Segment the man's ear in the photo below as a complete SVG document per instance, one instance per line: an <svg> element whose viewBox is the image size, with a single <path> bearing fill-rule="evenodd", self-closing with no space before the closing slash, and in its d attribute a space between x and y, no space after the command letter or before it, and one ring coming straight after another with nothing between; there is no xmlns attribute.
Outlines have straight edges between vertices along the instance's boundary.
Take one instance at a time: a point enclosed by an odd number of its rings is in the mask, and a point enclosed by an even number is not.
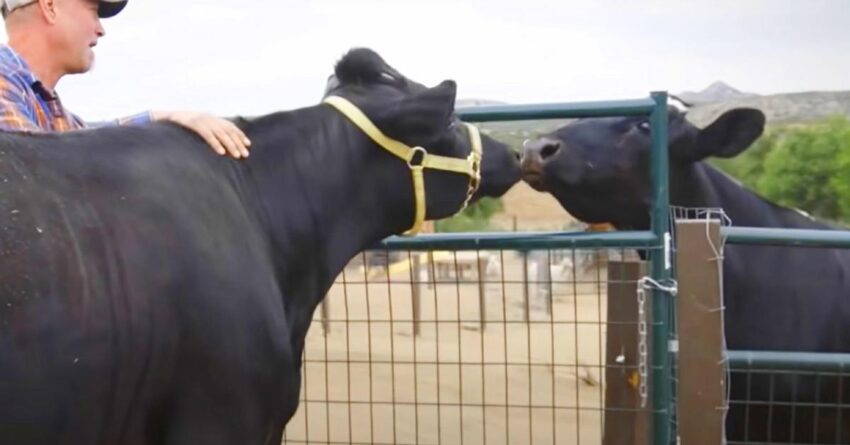
<svg viewBox="0 0 850 445"><path fill-rule="evenodd" d="M37 3L42 17L50 24L54 24L56 21L57 12L56 14L56 0L38 0Z"/></svg>
<svg viewBox="0 0 850 445"><path fill-rule="evenodd" d="M448 127L454 108L456 96L456 84L452 81L445 81L437 86L401 99L388 107L383 120L387 125L386 131L388 135L414 145L423 145L438 138Z"/></svg>

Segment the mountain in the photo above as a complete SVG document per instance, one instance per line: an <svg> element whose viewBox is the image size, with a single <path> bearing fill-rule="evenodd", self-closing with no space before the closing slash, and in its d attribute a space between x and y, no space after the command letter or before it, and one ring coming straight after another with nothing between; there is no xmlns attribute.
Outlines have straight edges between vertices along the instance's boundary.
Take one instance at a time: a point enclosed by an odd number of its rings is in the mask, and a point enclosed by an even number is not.
<svg viewBox="0 0 850 445"><path fill-rule="evenodd" d="M769 124L805 123L839 114L850 117L850 91L819 91L786 93L767 95L759 95L741 91L723 82L718 81L697 92L683 92L674 95L693 105L688 109L688 119L699 126L707 125L723 112L732 108L743 107L757 108L765 113ZM510 122L486 123L481 126L487 131L500 135L505 135L512 142L550 131L566 122L566 120L549 120L544 121ZM506 104L505 102L489 99L462 99L457 102L459 107L469 106ZM569 97L562 100L569 101Z"/></svg>
<svg viewBox="0 0 850 445"><path fill-rule="evenodd" d="M698 104L743 99L759 96L755 94L743 92L721 81L716 81L704 89L698 92L687 91L676 94L680 99L695 105Z"/></svg>
<svg viewBox="0 0 850 445"><path fill-rule="evenodd" d="M457 108L470 107L480 106L499 105L506 105L507 102L498 101L494 100L473 98L457 99L455 105Z"/></svg>
<svg viewBox="0 0 850 445"><path fill-rule="evenodd" d="M807 92L741 97L727 100L696 105L688 111L688 119L698 125L703 126L711 122L723 112L732 108L745 107L760 109L765 113L769 124L804 123L838 114L850 117L850 91L835 91L831 92Z"/></svg>

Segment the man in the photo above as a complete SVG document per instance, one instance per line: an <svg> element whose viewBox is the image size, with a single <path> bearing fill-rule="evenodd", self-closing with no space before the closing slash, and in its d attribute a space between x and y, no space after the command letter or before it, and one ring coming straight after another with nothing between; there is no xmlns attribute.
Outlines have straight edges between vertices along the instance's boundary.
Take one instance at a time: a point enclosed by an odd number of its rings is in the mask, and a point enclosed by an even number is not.
<svg viewBox="0 0 850 445"><path fill-rule="evenodd" d="M65 109L55 91L56 84L64 75L83 73L91 70L94 60L93 48L105 33L99 19L117 15L126 5L127 0L0 0L0 9L4 17L9 40L8 45L0 46L0 130L15 131L67 131L89 127L80 118ZM105 125L135 125L158 121L170 121L181 125L197 133L220 155L229 154L235 158L247 157L250 141L238 127L230 121L204 113L152 111L110 122Z"/></svg>

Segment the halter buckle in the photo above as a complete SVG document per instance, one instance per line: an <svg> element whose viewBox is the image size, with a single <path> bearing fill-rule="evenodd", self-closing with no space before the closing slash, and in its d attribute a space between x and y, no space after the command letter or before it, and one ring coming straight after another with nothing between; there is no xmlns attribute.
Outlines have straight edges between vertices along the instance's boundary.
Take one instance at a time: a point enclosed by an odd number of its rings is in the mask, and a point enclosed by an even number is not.
<svg viewBox="0 0 850 445"><path fill-rule="evenodd" d="M409 158L407 160L407 164L410 169L419 168L423 166L425 159L428 153L426 149L420 146L416 146L411 149Z"/></svg>

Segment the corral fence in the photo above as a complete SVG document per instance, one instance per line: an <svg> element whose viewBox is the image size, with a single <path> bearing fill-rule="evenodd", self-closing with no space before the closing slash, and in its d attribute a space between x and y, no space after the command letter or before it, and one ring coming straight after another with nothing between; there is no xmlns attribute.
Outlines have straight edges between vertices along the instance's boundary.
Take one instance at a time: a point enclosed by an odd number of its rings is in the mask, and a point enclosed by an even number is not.
<svg viewBox="0 0 850 445"><path fill-rule="evenodd" d="M652 139L653 222L651 231L593 233L579 232L442 234L389 239L375 250L355 258L338 279L317 312L305 346L300 410L286 428L285 443L452 444L598 443L615 444L723 443L724 416L732 404L746 407L744 443L824 443L820 432L789 431L787 437L769 437L770 425L793 422L803 416L834 419L835 443L841 443L840 431L850 419L850 401L843 395L850 386L850 355L725 350L722 332L721 252L725 244L764 244L818 247L850 247L849 232L789 231L725 227L710 214L672 218L667 193L667 94L654 92L649 99L605 102L481 107L460 111L462 119L472 122L633 115L650 115ZM840 389L813 400L788 399L772 391L774 382L792 380L800 385ZM742 373L749 385L729 395L729 373Z"/></svg>
<svg viewBox="0 0 850 445"><path fill-rule="evenodd" d="M672 300L667 289L671 282L667 185L666 172L667 94L660 92L639 100L522 106L479 107L458 112L464 120L474 122L636 115L649 116L652 125L653 223L651 231L589 234L544 233L520 235L424 236L386 241L383 249L404 254L408 259L386 265L384 275L370 275L370 267L346 269L320 311L308 337L304 358L302 404L286 431L286 443L522 443L599 441L604 434L606 406L629 417L641 417L644 430L630 434L654 438L653 442L669 442L673 424L672 369L669 350ZM643 318L608 323L609 293L638 289L642 270L634 269L631 275L608 262L611 248L621 257L637 248L649 254L648 285L640 293ZM606 368L607 332L613 326L641 329L640 340L627 341L629 350L641 348L641 352L613 357L627 384L633 386L632 397L617 408L604 401ZM597 257L605 266L577 267L589 257ZM478 284L466 284L463 273L479 276ZM553 263L567 278L551 279ZM624 276L608 281L609 269ZM488 279L487 269L500 271ZM638 305L635 293L628 299Z"/></svg>

